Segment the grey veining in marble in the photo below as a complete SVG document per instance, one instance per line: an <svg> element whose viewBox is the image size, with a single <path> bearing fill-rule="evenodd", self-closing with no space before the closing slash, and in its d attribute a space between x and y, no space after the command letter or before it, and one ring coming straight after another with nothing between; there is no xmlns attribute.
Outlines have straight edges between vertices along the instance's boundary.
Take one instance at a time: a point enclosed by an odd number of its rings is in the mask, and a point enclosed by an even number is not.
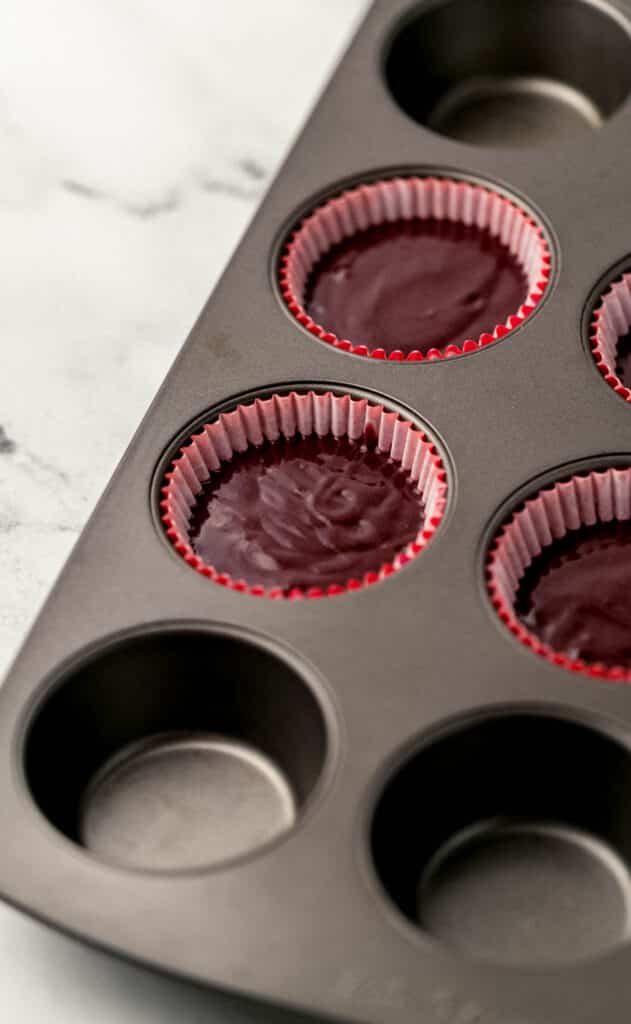
<svg viewBox="0 0 631 1024"><path fill-rule="evenodd" d="M0 311L2 338L0 371L0 675L4 672L128 441L362 11L367 0L110 0L5 0L0 18ZM142 1024L255 1021L269 1019L78 947L3 906L0 910L0 1019L8 1024Z"/></svg>

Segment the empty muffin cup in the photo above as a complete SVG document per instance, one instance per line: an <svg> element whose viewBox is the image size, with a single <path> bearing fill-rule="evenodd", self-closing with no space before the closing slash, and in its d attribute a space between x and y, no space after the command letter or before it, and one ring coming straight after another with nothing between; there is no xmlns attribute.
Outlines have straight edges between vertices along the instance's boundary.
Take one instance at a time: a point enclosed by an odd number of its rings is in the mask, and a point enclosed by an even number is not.
<svg viewBox="0 0 631 1024"><path fill-rule="evenodd" d="M161 512L168 539L189 565L216 583L258 596L297 598L331 596L380 581L401 568L423 549L440 524L447 500L447 476L437 449L419 426L377 402L352 395L310 392L278 394L256 399L217 416L191 437L167 472L162 490Z"/></svg>
<svg viewBox="0 0 631 1024"><path fill-rule="evenodd" d="M631 682L631 466L577 474L546 487L524 502L498 532L488 556L487 576L491 601L502 621L520 641L541 656L566 669L605 679Z"/></svg>
<svg viewBox="0 0 631 1024"><path fill-rule="evenodd" d="M326 769L334 740L329 730L326 706L294 658L240 632L183 624L161 625L102 642L97 649L84 653L56 679L33 714L24 745L24 768L31 795L52 826L97 859L127 870L162 872L205 870L257 853L292 830Z"/></svg>
<svg viewBox="0 0 631 1024"><path fill-rule="evenodd" d="M460 957L516 967L554 967L574 965L617 949L629 940L631 919L631 850L626 822L631 780L631 758L626 741L605 731L598 722L526 708L483 713L449 723L421 741L396 764L381 788L371 821L370 842L372 862L385 896L414 928Z"/></svg>
<svg viewBox="0 0 631 1024"><path fill-rule="evenodd" d="M447 2L415 4L405 13L390 35L384 57L385 80L396 103L413 120L439 134L479 146L540 149L546 147L567 145L599 128L621 108L631 91L631 29L623 11L595 0L451 0Z"/></svg>
<svg viewBox="0 0 631 1024"><path fill-rule="evenodd" d="M309 333L341 350L378 359L417 361L457 356L483 348L514 330L532 313L544 295L550 279L550 249L541 227L518 203L486 187L466 181L432 177L402 177L359 185L325 202L302 221L287 242L280 261L280 291L290 312Z"/></svg>
<svg viewBox="0 0 631 1024"><path fill-rule="evenodd" d="M631 272L626 272L611 283L600 299L593 313L590 338L593 356L600 372L611 388L628 402L631 402Z"/></svg>

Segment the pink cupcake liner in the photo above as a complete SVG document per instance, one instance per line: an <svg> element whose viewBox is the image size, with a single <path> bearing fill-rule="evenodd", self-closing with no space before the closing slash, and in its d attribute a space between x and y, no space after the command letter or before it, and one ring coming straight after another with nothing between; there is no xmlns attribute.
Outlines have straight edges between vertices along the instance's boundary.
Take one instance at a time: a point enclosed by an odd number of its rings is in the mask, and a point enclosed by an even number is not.
<svg viewBox="0 0 631 1024"><path fill-rule="evenodd" d="M172 463L162 486L161 516L167 536L177 551L192 568L215 583L256 596L300 598L332 596L379 582L400 569L423 550L438 528L447 505L447 475L436 448L419 427L384 406L362 398L310 391L306 393L275 394L268 398L238 405L233 411L223 413L192 436ZM326 588L294 589L286 593L279 587L268 590L261 586L251 586L245 580L235 579L207 564L195 553L190 543L189 522L198 495L213 472L249 447L297 435L357 439L369 436L376 438L378 451L386 453L405 470L416 484L424 506L424 520L416 538L389 563L383 565L377 570Z"/></svg>
<svg viewBox="0 0 631 1024"><path fill-rule="evenodd" d="M463 181L430 177L406 177L360 185L326 202L304 219L288 241L280 261L279 281L282 296L289 310L300 324L316 337L344 351L377 359L417 361L449 358L480 349L506 336L532 314L548 287L551 270L551 255L545 235L534 219L513 201L484 187ZM443 351L433 348L424 354L417 350L406 354L399 350L370 349L338 337L324 326L314 322L305 310L303 304L309 275L321 257L335 245L356 233L389 222L414 218L444 220L485 229L508 248L522 268L528 281L528 294L523 304L492 331L458 345L450 345Z"/></svg>
<svg viewBox="0 0 631 1024"><path fill-rule="evenodd" d="M573 658L546 645L526 628L515 614L515 603L520 583L526 570L544 548L563 538L568 531L595 524L631 520L631 466L579 474L544 488L523 504L500 530L490 549L487 566L487 584L492 603L499 616L514 636L530 649L554 664L574 672L602 679L631 682L631 669Z"/></svg>
<svg viewBox="0 0 631 1024"><path fill-rule="evenodd" d="M591 326L591 341L592 351L597 367L610 387L627 401L631 403L631 391L618 376L616 369L619 341L631 331L631 273L625 273L611 285L602 297L594 313Z"/></svg>

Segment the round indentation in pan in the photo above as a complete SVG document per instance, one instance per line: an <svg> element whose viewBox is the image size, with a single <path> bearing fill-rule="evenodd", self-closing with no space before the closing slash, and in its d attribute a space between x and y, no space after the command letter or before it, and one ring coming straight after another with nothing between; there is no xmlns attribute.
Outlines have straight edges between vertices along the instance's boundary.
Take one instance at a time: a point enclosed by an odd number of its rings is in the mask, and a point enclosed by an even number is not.
<svg viewBox="0 0 631 1024"><path fill-rule="evenodd" d="M480 824L454 837L438 853L421 880L418 903L419 924L431 934L464 953L471 952L482 958L515 963L539 963L573 961L614 945L626 934L628 919L626 869L609 848L581 831L545 822L508 820Z"/></svg>
<svg viewBox="0 0 631 1024"><path fill-rule="evenodd" d="M574 721L564 715L527 710L491 713L454 724L401 760L382 791L371 824L372 855L379 878L391 901L417 928L463 956L495 963L524 966L573 964L605 953L631 938L631 839L626 823L626 808L631 792L631 753L623 741L586 722Z"/></svg>
<svg viewBox="0 0 631 1024"><path fill-rule="evenodd" d="M176 871L213 868L258 851L292 830L331 762L335 737L328 705L293 658L263 642L230 630L187 626L163 626L128 634L78 658L50 688L34 714L25 740L24 763L27 782L37 804L54 827L101 859L129 870Z"/></svg>
<svg viewBox="0 0 631 1024"><path fill-rule="evenodd" d="M395 100L410 117L446 136L476 144L496 146L536 146L564 142L590 129L596 129L622 105L631 90L631 30L624 16L607 5L586 0L447 0L420 8L407 17L390 40L385 61L386 81Z"/></svg>
<svg viewBox="0 0 631 1024"><path fill-rule="evenodd" d="M291 786L273 762L256 749L236 741L204 734L172 735L167 733L133 745L106 763L86 789L80 814L79 835L83 845L104 859L140 869L149 865L155 870L192 868L231 859L261 846L288 830L295 821L297 808Z"/></svg>
<svg viewBox="0 0 631 1024"><path fill-rule="evenodd" d="M555 665L598 679L631 683L631 589L631 468L628 455L613 457L587 461L548 474L540 483L525 488L497 517L486 555L486 580L490 601L499 619L523 645Z"/></svg>
<svg viewBox="0 0 631 1024"><path fill-rule="evenodd" d="M550 243L540 222L521 201L483 183L450 175L409 174L359 181L310 209L285 239L279 259L278 282L282 299L291 315L308 333L341 351L373 359L412 363L453 358L478 351L506 336L530 318L549 290L551 273Z"/></svg>
<svg viewBox="0 0 631 1024"><path fill-rule="evenodd" d="M175 455L161 480L160 514L167 539L189 566L214 583L249 595L276 599L322 598L351 592L384 581L421 554L440 526L447 507L448 475L438 448L417 422L378 397L342 390L292 390L284 387L247 395L208 415L182 445L176 442Z"/></svg>
<svg viewBox="0 0 631 1024"><path fill-rule="evenodd" d="M627 402L631 402L631 260L627 259L609 273L599 284L586 313L590 347L597 367L607 384Z"/></svg>

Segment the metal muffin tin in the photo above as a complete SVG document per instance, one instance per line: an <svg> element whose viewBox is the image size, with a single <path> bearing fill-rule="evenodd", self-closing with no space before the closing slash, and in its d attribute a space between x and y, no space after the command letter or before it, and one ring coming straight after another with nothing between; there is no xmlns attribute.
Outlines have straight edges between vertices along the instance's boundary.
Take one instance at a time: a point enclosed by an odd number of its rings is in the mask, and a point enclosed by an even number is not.
<svg viewBox="0 0 631 1024"><path fill-rule="evenodd" d="M9 902L78 937L156 968L312 1016L384 1024L627 1024L631 1002L631 689L566 671L523 647L496 618L484 582L485 555L493 532L519 500L570 471L631 462L631 409L600 377L589 350L589 321L601 284L626 266L631 252L628 181L631 168L631 1L568 0L454 0L410 6L409 0L377 0L159 392L0 691L0 892ZM196 424L250 396L293 389L338 389L375 397L421 422L443 456L449 479L449 507L436 535L420 556L380 584L321 600L271 600L239 593L203 578L172 550L159 521L159 488L170 457ZM536 312L507 337L479 352L434 362L406 363L373 360L337 351L300 328L283 305L276 282L279 255L289 230L316 202L350 184L410 172L479 180L516 199L543 224L554 256L550 288Z"/></svg>

